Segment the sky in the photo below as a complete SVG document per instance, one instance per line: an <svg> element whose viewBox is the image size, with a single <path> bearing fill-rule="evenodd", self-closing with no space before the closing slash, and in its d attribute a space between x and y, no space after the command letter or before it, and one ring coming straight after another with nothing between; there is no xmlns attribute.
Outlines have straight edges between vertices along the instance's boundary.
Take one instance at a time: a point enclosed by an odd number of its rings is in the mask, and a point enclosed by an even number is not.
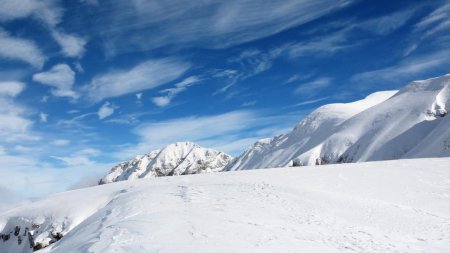
<svg viewBox="0 0 450 253"><path fill-rule="evenodd" d="M140 0L0 0L0 124L0 203L15 199L41 196L94 183L115 164L177 141L190 141L237 156L256 140L288 132L299 121L314 109L324 104L355 101L375 91L399 89L414 80L439 76L450 72L450 1L324 0L211 0L199 1L177 0L152 1Z"/></svg>

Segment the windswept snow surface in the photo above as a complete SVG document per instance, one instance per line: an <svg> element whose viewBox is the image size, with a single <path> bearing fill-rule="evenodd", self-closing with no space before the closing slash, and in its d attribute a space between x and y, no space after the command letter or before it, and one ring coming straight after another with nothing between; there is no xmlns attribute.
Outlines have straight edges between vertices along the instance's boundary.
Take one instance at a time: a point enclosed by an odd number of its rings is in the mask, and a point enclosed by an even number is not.
<svg viewBox="0 0 450 253"><path fill-rule="evenodd" d="M341 163L373 161L407 158L432 157L450 157L450 115L446 115L450 109L450 74L427 80L412 82L400 91L377 92L360 101L344 104L331 104L320 107L299 123L290 133L257 142L240 156L226 166L225 170L241 170L274 167L311 165L318 164Z"/></svg>
<svg viewBox="0 0 450 253"><path fill-rule="evenodd" d="M418 159L317 166L311 166L204 174L179 177L163 177L114 183L57 194L0 214L0 230L3 235L13 231L15 226L30 227L32 223L40 227L33 232L37 242L49 242L51 232L60 232L64 237L41 251L50 253L161 252L181 253L186 252L423 252L450 252L450 158ZM17 244L17 238L13 233L9 240L0 242L0 253L21 252L31 252L27 241Z"/></svg>
<svg viewBox="0 0 450 253"><path fill-rule="evenodd" d="M160 150L156 150L152 151L148 154L142 156L138 156L132 160L120 163L112 168L111 171L100 180L100 184L143 178L178 175L195 174L220 171L228 164L232 157L222 152L211 149L207 149L191 142L179 142L171 144Z"/></svg>

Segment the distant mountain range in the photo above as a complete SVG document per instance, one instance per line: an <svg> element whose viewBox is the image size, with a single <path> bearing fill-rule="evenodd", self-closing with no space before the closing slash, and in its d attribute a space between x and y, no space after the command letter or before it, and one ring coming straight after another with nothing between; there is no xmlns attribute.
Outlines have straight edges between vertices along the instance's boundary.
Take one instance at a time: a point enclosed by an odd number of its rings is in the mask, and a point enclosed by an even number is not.
<svg viewBox="0 0 450 253"><path fill-rule="evenodd" d="M112 168L111 172L100 180L100 184L139 178L203 173L210 172L256 169L274 167L299 166L386 160L407 158L450 157L450 116L446 116L450 106L450 74L439 77L420 81L414 81L399 91L386 91L374 93L361 100L355 102L330 104L320 107L298 123L290 133L257 141L239 157L234 158L222 152L204 148L189 142L176 143L126 162L121 163Z"/></svg>

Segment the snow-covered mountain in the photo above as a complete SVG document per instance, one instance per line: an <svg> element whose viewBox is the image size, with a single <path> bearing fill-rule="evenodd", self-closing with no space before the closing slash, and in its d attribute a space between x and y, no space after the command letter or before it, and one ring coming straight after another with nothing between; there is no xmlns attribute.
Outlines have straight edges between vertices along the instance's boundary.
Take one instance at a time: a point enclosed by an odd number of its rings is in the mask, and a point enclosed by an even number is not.
<svg viewBox="0 0 450 253"><path fill-rule="evenodd" d="M320 107L300 122L290 133L269 139L264 139L257 142L240 156L226 166L225 170L238 170L255 169L271 167L296 166L320 164L358 162L421 157L439 157L450 156L450 116L446 116L450 108L450 74L427 80L412 82L400 91L377 92L360 101L344 104L331 104Z"/></svg>
<svg viewBox="0 0 450 253"><path fill-rule="evenodd" d="M120 163L112 168L111 171L100 180L99 184L103 184L108 183L126 180L131 180L141 178L178 175L196 174L208 172L214 172L221 171L227 163L228 164L232 157L222 152L211 149L207 149L190 142L178 142L167 146L160 150L155 150L143 156L138 156L132 160Z"/></svg>
<svg viewBox="0 0 450 253"><path fill-rule="evenodd" d="M156 252L178 253L197 252L401 252L450 252L450 231L449 170L450 158L427 158L423 159L402 160L292 168L287 168L202 174L196 176L155 178L107 184L58 194L18 206L0 214L0 253L31 253L33 249L46 248L37 252L58 253L94 253L117 252L129 253Z"/></svg>

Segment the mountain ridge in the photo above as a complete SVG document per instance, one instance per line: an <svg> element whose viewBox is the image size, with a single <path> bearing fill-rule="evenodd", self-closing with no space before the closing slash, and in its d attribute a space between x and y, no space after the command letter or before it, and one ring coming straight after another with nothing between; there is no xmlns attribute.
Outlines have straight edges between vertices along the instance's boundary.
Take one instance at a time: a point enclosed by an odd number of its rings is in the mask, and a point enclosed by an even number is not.
<svg viewBox="0 0 450 253"><path fill-rule="evenodd" d="M179 142L168 145L162 149L154 150L144 155L135 157L134 159L120 163L112 168L109 173L99 180L99 184L103 184L127 180L132 180L140 178L180 175L195 174L221 171L220 170L233 158L222 152L211 149L204 148L192 142Z"/></svg>
<svg viewBox="0 0 450 253"><path fill-rule="evenodd" d="M434 78L412 82L399 91L376 92L359 101L342 104L331 104L320 107L298 123L290 133L274 137L269 141L265 138L262 143L257 142L226 166L225 170L241 170L274 167L314 165L333 163L342 163L387 160L406 158L450 156L450 143L444 144L450 141L450 117L445 117L450 108L450 74Z"/></svg>

